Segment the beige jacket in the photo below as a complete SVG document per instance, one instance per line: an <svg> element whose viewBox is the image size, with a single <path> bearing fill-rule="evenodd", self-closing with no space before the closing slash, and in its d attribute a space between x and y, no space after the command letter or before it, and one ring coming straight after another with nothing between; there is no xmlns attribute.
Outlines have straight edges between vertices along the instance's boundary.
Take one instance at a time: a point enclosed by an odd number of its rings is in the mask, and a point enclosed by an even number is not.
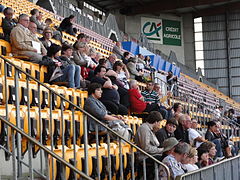
<svg viewBox="0 0 240 180"><path fill-rule="evenodd" d="M33 37L30 31L26 28L20 24L16 24L18 25L12 29L10 36L12 48L12 51L13 55L25 55L25 52L34 52L35 49L32 46L32 41L36 41L40 42L38 39L34 38ZM42 53L46 53L46 50L43 46L42 51ZM41 44L42 46L42 43Z"/></svg>

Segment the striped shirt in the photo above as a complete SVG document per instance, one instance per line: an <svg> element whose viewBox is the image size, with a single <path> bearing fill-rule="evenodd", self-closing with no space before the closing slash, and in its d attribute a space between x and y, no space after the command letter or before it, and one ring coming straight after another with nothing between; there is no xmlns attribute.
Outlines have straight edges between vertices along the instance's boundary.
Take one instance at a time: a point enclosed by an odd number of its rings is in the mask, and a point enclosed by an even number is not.
<svg viewBox="0 0 240 180"><path fill-rule="evenodd" d="M150 92L146 90L142 92L142 94L144 98L145 102L158 103L159 102L160 98L157 92L156 91L152 91Z"/></svg>

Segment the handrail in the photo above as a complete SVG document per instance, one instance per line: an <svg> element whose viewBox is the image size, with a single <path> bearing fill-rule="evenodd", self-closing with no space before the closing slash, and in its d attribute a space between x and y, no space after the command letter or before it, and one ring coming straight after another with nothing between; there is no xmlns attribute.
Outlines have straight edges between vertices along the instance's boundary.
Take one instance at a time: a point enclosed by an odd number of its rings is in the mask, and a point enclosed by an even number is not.
<svg viewBox="0 0 240 180"><path fill-rule="evenodd" d="M57 155L46 147L40 143L38 141L27 134L21 129L17 127L12 123L5 119L0 116L0 120L4 122L5 124L9 126L13 129L19 133L23 136L27 138L30 141L38 146L53 157L55 158L66 166L72 169L77 173L81 175L83 177L89 180L94 180L81 171L74 166L69 163L65 160L61 158L61 157Z"/></svg>
<svg viewBox="0 0 240 180"><path fill-rule="evenodd" d="M212 168L212 167L220 165L224 163L235 159L240 158L240 155L227 159L224 160L213 164L206 167L201 168L197 170L192 171L184 174L180 176L178 176L177 175L176 180L181 180L185 177L189 175L190 175L206 170Z"/></svg>
<svg viewBox="0 0 240 180"><path fill-rule="evenodd" d="M50 91L54 94L58 96L65 101L88 116L93 120L105 128L111 133L115 136L116 136L122 140L129 144L140 152L145 155L149 158L151 159L158 164L162 166L163 166L166 171L166 173L169 180L170 178L170 172L168 167L163 163L158 160L148 153L144 151L136 145L129 141L125 139L117 133L103 123L99 120L97 119L89 113L82 108L83 107L78 106L67 99L58 93L54 91L54 90L43 83L41 82L37 79L33 77L29 74L28 73L23 71L20 67L17 66L13 63L2 56L0 54L0 58L4 60L6 62L12 65L16 69L41 85Z"/></svg>

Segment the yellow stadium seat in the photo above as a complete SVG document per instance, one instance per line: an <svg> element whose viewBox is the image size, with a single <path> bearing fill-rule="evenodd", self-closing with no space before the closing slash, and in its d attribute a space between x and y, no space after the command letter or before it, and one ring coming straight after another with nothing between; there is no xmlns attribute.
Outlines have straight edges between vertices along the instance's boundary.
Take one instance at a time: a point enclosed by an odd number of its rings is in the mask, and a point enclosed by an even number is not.
<svg viewBox="0 0 240 180"><path fill-rule="evenodd" d="M34 81L30 81L29 83L30 97L30 105L33 106L38 106L39 100L38 95L39 97L38 87L38 83Z"/></svg>
<svg viewBox="0 0 240 180"><path fill-rule="evenodd" d="M40 81L43 82L44 82L44 80L46 76L48 71L47 72L47 67L45 66L41 66L40 69Z"/></svg>
<svg viewBox="0 0 240 180"><path fill-rule="evenodd" d="M0 39L0 55L8 56L11 52L11 47L10 43L4 40Z"/></svg>

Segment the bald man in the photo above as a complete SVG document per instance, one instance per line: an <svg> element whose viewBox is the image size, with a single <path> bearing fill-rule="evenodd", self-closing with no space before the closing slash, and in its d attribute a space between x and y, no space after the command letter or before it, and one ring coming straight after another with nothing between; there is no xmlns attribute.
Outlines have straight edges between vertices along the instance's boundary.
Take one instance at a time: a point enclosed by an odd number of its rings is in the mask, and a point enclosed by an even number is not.
<svg viewBox="0 0 240 180"><path fill-rule="evenodd" d="M21 14L19 17L19 20L17 25L13 28L11 33L10 36L12 48L12 52L14 56L25 56L29 57L29 61L33 62L34 63L39 63L42 59L43 55L45 55L47 51L39 53L35 47L33 47L34 42L32 41L36 41L35 37L34 39L31 32L28 28L30 23L29 16L25 14Z"/></svg>
<svg viewBox="0 0 240 180"><path fill-rule="evenodd" d="M185 114L184 114L179 117L179 125L177 127L176 131L174 132L176 139L187 143L189 144L190 143L189 138L189 134L188 129L191 128L191 119L189 115Z"/></svg>

